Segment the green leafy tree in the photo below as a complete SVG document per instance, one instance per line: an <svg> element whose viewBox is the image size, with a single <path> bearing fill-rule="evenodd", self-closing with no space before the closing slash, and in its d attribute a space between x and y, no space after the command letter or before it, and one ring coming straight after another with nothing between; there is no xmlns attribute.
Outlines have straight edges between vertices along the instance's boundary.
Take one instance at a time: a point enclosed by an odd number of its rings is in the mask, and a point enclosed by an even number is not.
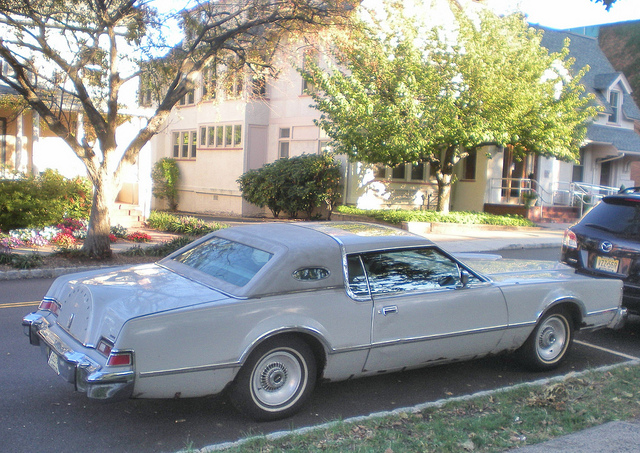
<svg viewBox="0 0 640 453"><path fill-rule="evenodd" d="M49 129L63 139L84 164L94 189L89 228L82 250L88 255L102 257L111 255L109 236L110 224L109 209L122 185L122 176L136 160L140 150L163 126L173 106L193 88L203 68L217 59L234 59L237 70L246 63L261 67L269 67L270 59L281 40L293 34L313 31L314 27L335 25L354 8L351 0L277 0L273 1L251 0L198 2L190 11L183 10L170 17L160 14L153 6L154 0L115 0L105 1L83 0L0 0L0 26L2 30L0 57L11 69L0 74L0 80L12 87L39 116ZM122 107L126 87L139 78L154 79L161 89L156 91L156 110L131 141L117 150L116 129L126 119ZM179 20L182 38L178 44L172 46L166 24L175 19ZM175 4L176 9L191 3L184 0ZM77 126L81 121L85 125L83 134Z"/></svg>
<svg viewBox="0 0 640 453"><path fill-rule="evenodd" d="M178 186L180 175L179 167L176 160L171 158L163 158L154 164L152 171L152 192L154 196L159 199L166 199L170 210L176 211L178 207Z"/></svg>
<svg viewBox="0 0 640 453"><path fill-rule="evenodd" d="M540 44L541 32L533 30L519 14L501 18L486 11L480 12L478 18L469 18L453 7L456 32L424 26L418 15L407 17L400 2L387 7L386 19L361 23L349 33L335 36L333 59L325 70L309 60L302 75L318 89L311 93L321 114L317 124L331 137L334 150L362 162L392 166L408 162L427 162L438 183L438 210L448 211L454 165L471 150L490 144L513 147L519 157L531 152L564 160L575 160L586 131L587 121L597 113L579 82L586 68L572 75L567 46L561 52L549 54Z"/></svg>

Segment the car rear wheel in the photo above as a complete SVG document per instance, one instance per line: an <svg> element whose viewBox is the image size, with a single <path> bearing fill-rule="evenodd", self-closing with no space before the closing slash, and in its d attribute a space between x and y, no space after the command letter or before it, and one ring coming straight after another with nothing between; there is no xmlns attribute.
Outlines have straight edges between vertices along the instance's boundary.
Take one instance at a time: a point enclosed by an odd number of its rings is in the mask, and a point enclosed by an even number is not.
<svg viewBox="0 0 640 453"><path fill-rule="evenodd" d="M316 362L311 348L303 341L294 337L282 337L267 341L259 346L250 356L239 372L231 390L231 400L235 407L247 415L257 420L274 420L287 417L297 412L310 396L315 386L316 380Z"/></svg>
<svg viewBox="0 0 640 453"><path fill-rule="evenodd" d="M560 309L556 309L548 312L543 316L532 333L524 344L517 352L520 359L527 367L537 370L550 370L556 368L565 358L569 350L573 340L573 326L572 321L565 310Z"/></svg>

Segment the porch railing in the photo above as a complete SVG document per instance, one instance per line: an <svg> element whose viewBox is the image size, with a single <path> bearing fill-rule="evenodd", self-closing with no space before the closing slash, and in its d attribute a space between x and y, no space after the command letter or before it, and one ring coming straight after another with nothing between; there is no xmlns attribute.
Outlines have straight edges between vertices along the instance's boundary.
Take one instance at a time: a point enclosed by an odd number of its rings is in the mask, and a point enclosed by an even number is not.
<svg viewBox="0 0 640 453"><path fill-rule="evenodd" d="M539 206L568 206L580 208L580 217L586 209L594 205L607 195L616 193L620 190L615 187L597 185L580 182L555 182L549 190L539 184L537 180L526 178L494 178L490 180L491 199L495 199L494 194L499 190L501 202L514 200L519 203L525 203L526 199L537 202Z"/></svg>

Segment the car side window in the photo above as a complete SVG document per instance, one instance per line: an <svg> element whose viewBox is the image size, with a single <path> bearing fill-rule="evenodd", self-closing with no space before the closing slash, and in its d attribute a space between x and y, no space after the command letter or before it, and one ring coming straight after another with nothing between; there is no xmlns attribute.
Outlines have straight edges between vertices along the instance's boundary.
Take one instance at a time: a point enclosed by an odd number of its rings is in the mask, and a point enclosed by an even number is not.
<svg viewBox="0 0 640 453"><path fill-rule="evenodd" d="M443 288L453 288L461 284L461 269L458 263L435 249L426 248L368 253L361 256L367 275L372 294L380 294L413 291L435 290Z"/></svg>
<svg viewBox="0 0 640 453"><path fill-rule="evenodd" d="M367 281L360 256L356 255L351 255L347 257L348 269L348 283L350 292L357 297L369 296L369 293Z"/></svg>

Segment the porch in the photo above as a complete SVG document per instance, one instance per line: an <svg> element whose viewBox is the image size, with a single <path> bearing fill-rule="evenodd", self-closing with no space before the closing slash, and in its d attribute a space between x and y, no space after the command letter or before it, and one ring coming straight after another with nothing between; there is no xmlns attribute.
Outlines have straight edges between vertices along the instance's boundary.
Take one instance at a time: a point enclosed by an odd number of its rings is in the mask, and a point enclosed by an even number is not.
<svg viewBox="0 0 640 453"><path fill-rule="evenodd" d="M545 222L568 223L575 221L596 204L604 197L618 192L620 188L590 184L582 182L556 182L549 184L546 188L533 178L495 178L490 180L488 201L484 206L484 211L500 215L511 214L521 215L535 222Z"/></svg>

